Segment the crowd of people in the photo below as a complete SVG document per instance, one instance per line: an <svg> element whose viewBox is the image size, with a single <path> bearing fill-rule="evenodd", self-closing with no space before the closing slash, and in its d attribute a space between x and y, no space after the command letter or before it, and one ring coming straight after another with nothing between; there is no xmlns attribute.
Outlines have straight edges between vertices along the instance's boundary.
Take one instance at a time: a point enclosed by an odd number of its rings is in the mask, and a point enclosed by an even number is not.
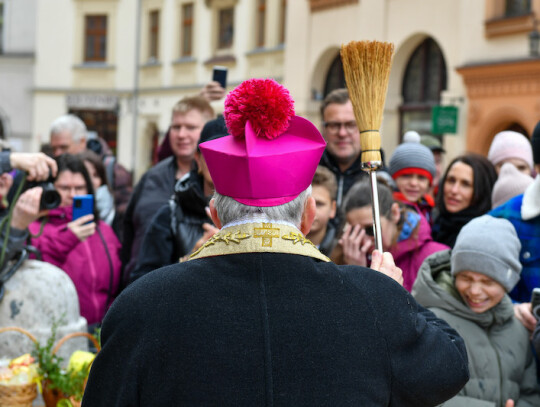
<svg viewBox="0 0 540 407"><path fill-rule="evenodd" d="M249 192L242 190L243 176L232 176L231 166L243 165L240 151L223 158L203 148L211 144L230 150L229 135L236 131L227 117L215 114L209 101L225 97L225 90L211 82L198 96L185 97L172 108L171 123L159 152L160 161L147 171L133 188L131 174L115 160L103 139L89 139L85 124L75 115L65 115L52 121L49 146L40 153L0 152L0 195L3 207L2 240L1 267L5 267L25 245L33 246L33 255L64 270L71 278L79 295L80 311L91 327L99 326L114 301L125 288L133 296L147 288L152 301L167 300L159 291L155 270L194 259L220 236L220 230L253 218L296 225L320 255L304 254L324 261L379 270L388 267L386 257L375 251L371 186L365 171L361 171L360 140L353 107L346 89L333 90L321 105L322 132L294 122L288 131L322 134L324 146L314 165L305 195L291 194L305 199L296 208L300 223L284 217L283 213L266 210L287 203L269 180L274 174L257 174L245 181L252 184ZM448 406L540 406L540 390L535 357L540 354L540 309L531 309L531 294L540 282L540 121L530 140L523 134L505 130L495 135L487 156L471 153L460 154L444 166L445 151L439 138L408 132L377 176L383 251L389 252L401 276L395 279L405 290L390 287L380 302L395 294L395 303L417 301L418 319L431 321L432 313L424 315L424 307L446 323L450 337L455 330L463 340L470 379L455 392L447 392ZM358 305L351 292L335 293L330 296L337 305L341 294L349 301L352 310L349 316L331 314L326 322L343 317L343 323L360 328L349 318L366 318L365 307L382 314L390 311L369 301ZM73 220L73 200L76 195L94 195L94 212ZM47 181L59 193L58 205L48 210L42 199ZM197 311L208 292L201 292L201 299L186 291L180 305ZM412 387L395 398L403 405L435 405L433 400L415 404L407 397L420 397ZM285 257L271 267L290 267L299 272L310 266ZM411 356L438 351L436 343L423 349L410 346ZM111 320L124 326L126 300ZM403 375L394 380L411 387L402 367L387 367ZM192 267L188 273L214 273L215 260L208 269ZM314 312L329 313L324 294ZM198 343L213 335L210 328L199 331ZM136 308L147 317L150 310L146 299ZM352 277L338 269L331 271L348 283ZM244 265L224 262L223 269L238 267L238 279ZM397 324L406 343L410 326ZM404 351L387 338L391 353ZM308 286L305 301L320 288ZM223 335L218 318L207 317ZM150 326L131 320L138 329L146 331ZM366 339L370 353L380 349ZM311 389L321 398L328 389ZM259 168L248 159L249 172ZM128 346L144 346L133 338ZM281 276L292 284L297 282L289 275ZM98 360L98 369L112 366ZM176 284L167 274L163 283ZM227 355L223 360L240 369ZM352 368L338 357L341 368ZM94 377L100 391L106 386ZM298 367L298 374L314 374ZM232 286L234 295L246 294ZM224 295L207 286L214 296ZM251 144L237 150L250 152ZM257 195L261 187L265 192L264 199ZM221 196L234 198L234 206ZM245 372L236 371L237 376L246 379ZM312 216L306 229L305 214ZM280 180L282 190L290 183ZM285 136L275 137L286 145ZM33 180L37 186L23 187ZM192 379L188 385L202 386ZM360 364L360 355L351 358ZM216 282L224 276L212 275ZM199 322L180 320L191 325Z"/></svg>

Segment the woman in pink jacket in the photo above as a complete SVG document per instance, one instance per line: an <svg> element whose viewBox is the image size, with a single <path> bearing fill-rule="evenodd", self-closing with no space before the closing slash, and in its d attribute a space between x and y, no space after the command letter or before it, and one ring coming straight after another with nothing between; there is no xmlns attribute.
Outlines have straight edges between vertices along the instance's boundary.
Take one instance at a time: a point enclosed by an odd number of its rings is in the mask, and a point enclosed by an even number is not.
<svg viewBox="0 0 540 407"><path fill-rule="evenodd" d="M378 189L383 250L388 251L393 255L396 265L402 269L404 281L403 286L410 292L415 281L420 267L425 258L436 252L448 249L446 245L433 241L431 235L431 229L428 222L424 216L398 202L394 201L391 189L386 185L379 182ZM347 222L337 245L331 257L335 263L369 266L369 255L374 249L372 204L371 203L371 189L369 180L362 180L353 185L345 197L342 208Z"/></svg>
<svg viewBox="0 0 540 407"><path fill-rule="evenodd" d="M94 194L93 186L83 161L74 155L65 154L57 158L58 172L54 185L61 198L60 206L49 211L47 216L32 223L29 228L32 237L31 242L41 253L42 260L55 265L64 270L71 278L79 295L80 313L86 318L89 325L100 323L118 290L120 277L121 265L119 254L121 245L111 227L99 219L94 207L94 214L85 215L73 221L72 212L73 197L77 195Z"/></svg>

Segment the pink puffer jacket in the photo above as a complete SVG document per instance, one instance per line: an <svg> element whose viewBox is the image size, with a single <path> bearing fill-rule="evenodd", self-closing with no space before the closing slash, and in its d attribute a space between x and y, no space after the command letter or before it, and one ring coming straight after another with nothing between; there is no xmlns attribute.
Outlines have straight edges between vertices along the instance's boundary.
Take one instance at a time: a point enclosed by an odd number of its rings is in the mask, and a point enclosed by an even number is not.
<svg viewBox="0 0 540 407"><path fill-rule="evenodd" d="M31 242L42 254L42 260L55 265L64 270L72 280L79 296L80 312L87 320L88 324L100 323L109 305L108 300L112 301L119 285L121 266L119 254L121 245L111 227L100 220L94 234L82 242L67 228L67 224L72 220L72 207L60 207L50 211L42 233L37 237L32 237ZM36 235L40 232L41 220L37 220L29 226L31 235Z"/></svg>

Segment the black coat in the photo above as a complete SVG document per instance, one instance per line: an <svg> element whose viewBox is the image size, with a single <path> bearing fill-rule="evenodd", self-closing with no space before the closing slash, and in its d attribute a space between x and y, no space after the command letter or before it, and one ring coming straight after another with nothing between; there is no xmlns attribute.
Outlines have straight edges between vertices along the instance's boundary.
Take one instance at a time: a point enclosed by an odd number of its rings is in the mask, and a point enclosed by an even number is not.
<svg viewBox="0 0 540 407"><path fill-rule="evenodd" d="M130 280L133 281L153 270L178 262L180 258L190 253L195 244L203 235L203 223L212 224L205 211L208 201L203 192L203 178L197 174L197 170L192 170L189 175L177 181L174 196L170 199L168 204L164 205L153 218L144 236L140 249L136 266L130 275Z"/></svg>
<svg viewBox="0 0 540 407"><path fill-rule="evenodd" d="M359 155L352 165L344 171L341 171L333 156L329 154L328 150L325 150L322 156L319 164L329 169L335 176L338 189L336 199L338 208L340 208L347 193L354 183L363 178L367 177L367 173L361 169L361 156Z"/></svg>
<svg viewBox="0 0 540 407"><path fill-rule="evenodd" d="M82 407L105 406L323 406L435 406L456 394L468 380L467 357L463 341L452 328L416 303L413 297L393 280L378 272L355 266L340 266L301 255L278 253L250 253L208 257L173 265L148 274L128 287L111 307L104 321L102 331L102 349L93 363Z"/></svg>
<svg viewBox="0 0 540 407"><path fill-rule="evenodd" d="M137 258L143 238L149 224L153 217L162 206L167 203L174 192L176 177L177 165L174 155L160 162L146 172L137 184L127 206L124 218L121 258L123 267L123 275L122 279L125 284L137 262Z"/></svg>

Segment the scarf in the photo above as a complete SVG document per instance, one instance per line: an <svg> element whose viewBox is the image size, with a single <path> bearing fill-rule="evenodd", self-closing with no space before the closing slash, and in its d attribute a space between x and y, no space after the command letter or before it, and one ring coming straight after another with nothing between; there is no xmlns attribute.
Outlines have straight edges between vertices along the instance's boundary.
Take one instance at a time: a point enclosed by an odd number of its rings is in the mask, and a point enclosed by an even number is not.
<svg viewBox="0 0 540 407"><path fill-rule="evenodd" d="M453 248L457 237L462 227L472 219L484 214L485 212L481 211L474 207L469 207L461 211L454 213L447 212L445 208L441 208L441 212L435 221L432 230L432 236L435 241L445 244L450 247Z"/></svg>

